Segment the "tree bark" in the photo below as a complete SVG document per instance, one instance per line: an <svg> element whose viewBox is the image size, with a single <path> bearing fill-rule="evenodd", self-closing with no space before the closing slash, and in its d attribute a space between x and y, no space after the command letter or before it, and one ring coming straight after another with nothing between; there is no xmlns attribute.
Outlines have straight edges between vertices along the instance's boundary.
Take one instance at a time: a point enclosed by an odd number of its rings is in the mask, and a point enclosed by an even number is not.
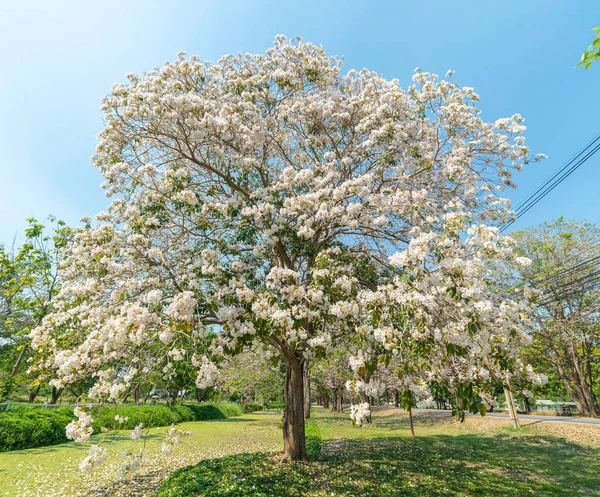
<svg viewBox="0 0 600 497"><path fill-rule="evenodd" d="M286 365L286 372L284 398L285 398L285 406L283 417L284 458L290 461L303 461L307 460L305 437L304 400L304 358L300 352L292 351L288 351L284 354Z"/></svg>
<svg viewBox="0 0 600 497"><path fill-rule="evenodd" d="M304 400L304 415L305 419L309 419L310 417L311 400L310 389L310 368L308 360L305 359L303 369L303 378Z"/></svg>
<svg viewBox="0 0 600 497"><path fill-rule="evenodd" d="M555 365L559 376L577 407L581 416L588 417L600 417L600 412L596 403L592 388L587 383L587 375L579 375L577 367L567 361L568 373L561 363L557 362Z"/></svg>
<svg viewBox="0 0 600 497"><path fill-rule="evenodd" d="M63 389L57 389L56 387L52 387L52 390L50 404L56 404L63 391Z"/></svg>
<svg viewBox="0 0 600 497"><path fill-rule="evenodd" d="M504 391L506 400L507 407L510 419L511 419L514 429L519 429L519 422L518 415L512 395L511 391L508 388L504 387Z"/></svg>
<svg viewBox="0 0 600 497"><path fill-rule="evenodd" d="M408 411L409 415L409 419L411 434L413 443L417 442L416 441L416 438L414 430L414 425L412 411L412 407L409 407Z"/></svg>
<svg viewBox="0 0 600 497"><path fill-rule="evenodd" d="M30 403L33 403L38 394L40 390L42 385L40 384L30 389L29 392L28 399Z"/></svg>
<svg viewBox="0 0 600 497"><path fill-rule="evenodd" d="M396 391L394 397L394 405L397 409L399 406L399 391Z"/></svg>

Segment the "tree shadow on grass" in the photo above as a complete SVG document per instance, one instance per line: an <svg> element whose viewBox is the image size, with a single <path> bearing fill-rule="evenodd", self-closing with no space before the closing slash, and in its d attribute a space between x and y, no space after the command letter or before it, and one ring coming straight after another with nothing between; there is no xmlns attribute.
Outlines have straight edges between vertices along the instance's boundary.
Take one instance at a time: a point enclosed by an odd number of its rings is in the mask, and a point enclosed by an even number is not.
<svg viewBox="0 0 600 497"><path fill-rule="evenodd" d="M600 463L598 451L556 437L542 436L513 437L508 434L486 436L467 435L440 435L420 437L415 445L403 438L391 437L366 440L344 439L327 442L319 461L290 464L279 461L270 454L243 454L207 461L175 472L163 486L159 496L179 497L204 496L209 497L272 496L281 497L330 496L368 496L375 497L402 496L510 496L533 495L537 496L600 495Z"/></svg>
<svg viewBox="0 0 600 497"><path fill-rule="evenodd" d="M207 420L204 422L234 423L238 422L255 423L261 423L264 421L250 418L246 418L236 417L234 418L229 418L217 419ZM264 420L266 421L272 423L270 420Z"/></svg>

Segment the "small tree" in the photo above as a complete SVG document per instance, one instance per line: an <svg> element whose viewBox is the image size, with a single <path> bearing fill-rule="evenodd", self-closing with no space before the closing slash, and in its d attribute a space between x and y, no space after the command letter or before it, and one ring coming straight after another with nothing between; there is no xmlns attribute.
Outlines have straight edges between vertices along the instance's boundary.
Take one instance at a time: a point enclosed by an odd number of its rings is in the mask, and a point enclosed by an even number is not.
<svg viewBox="0 0 600 497"><path fill-rule="evenodd" d="M31 355L30 345L28 336L32 329L39 325L44 317L49 312L51 301L58 291L57 266L60 249L67 245L71 232L64 222L49 218L50 222L54 224L53 231L49 233L44 230L44 225L31 217L27 220L29 225L25 231L25 242L17 249L0 246L0 346L3 350L0 354L0 400L7 398L19 387L26 387L29 392L29 401L33 402L41 387L39 381L32 385L31 379L25 374L27 361ZM58 393L54 390L52 398L54 402Z"/></svg>
<svg viewBox="0 0 600 497"><path fill-rule="evenodd" d="M218 375L213 357L237 354L251 346L285 362L284 456L292 461L305 459L303 367L307 351L319 361L344 336L374 342L391 351L407 332L416 344L422 339L423 368L456 357L450 375L486 361L499 370L498 359L512 354L524 316L524 303L489 294L481 267L482 258L512 258L510 241L488 226L508 219L507 204L493 193L513 184L510 175L528 159L520 115L486 124L479 115L474 91L419 71L408 91L370 71L341 73L341 60L327 56L321 47L280 37L265 55L227 55L216 66L182 54L177 61L141 76L129 75L129 83L115 85L102 104L106 124L93 162L104 176L106 193L115 197L109 209L78 229L63 271L65 282L56 309L33 334L42 367L56 369L58 387L90 373L98 378L90 394L115 400L125 394L135 377L156 366L173 375L173 361L188 361L196 368L198 386L208 385ZM383 325L394 331L389 337L380 334ZM394 307L393 319L385 309Z"/></svg>
<svg viewBox="0 0 600 497"><path fill-rule="evenodd" d="M531 266L522 268L519 274L524 284L534 286L540 293L534 317L536 324L532 331L532 343L525 351L527 356L542 368L551 366L559 377L583 416L600 417L600 411L594 391L597 378L594 373L599 362L600 344L600 329L598 325L598 310L600 303L600 291L594 283L600 254L597 241L600 236L600 229L592 223L569 221L559 217L556 221L514 233L520 253L532 260Z"/></svg>

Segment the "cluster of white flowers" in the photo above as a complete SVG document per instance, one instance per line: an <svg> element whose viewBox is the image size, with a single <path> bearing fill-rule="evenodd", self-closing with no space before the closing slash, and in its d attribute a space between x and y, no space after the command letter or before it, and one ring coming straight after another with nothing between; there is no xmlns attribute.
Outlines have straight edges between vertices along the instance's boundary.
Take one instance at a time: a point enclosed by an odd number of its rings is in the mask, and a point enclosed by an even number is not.
<svg viewBox="0 0 600 497"><path fill-rule="evenodd" d="M493 408L496 402L496 398L491 395L484 392L480 392L479 395L482 401L482 402L488 410L489 410Z"/></svg>
<svg viewBox="0 0 600 497"><path fill-rule="evenodd" d="M185 291L176 295L172 302L166 310L166 314L171 316L176 319L183 320L188 320L192 317L197 302L192 291Z"/></svg>
<svg viewBox="0 0 600 497"><path fill-rule="evenodd" d="M206 357L202 357L202 361L199 367L195 382L197 387L201 389L207 388L213 385L217 378L219 373L216 365Z"/></svg>
<svg viewBox="0 0 600 497"><path fill-rule="evenodd" d="M363 393L369 397L374 397L378 398L384 395L386 389L386 385L381 382L376 380L372 380L365 382L361 380L353 381L348 380L345 384L346 390L355 392L359 394Z"/></svg>
<svg viewBox="0 0 600 497"><path fill-rule="evenodd" d="M116 474L117 478L122 478L126 472L134 472L138 470L140 466L144 464L145 460L144 456L138 458L136 454L132 453L127 449L122 452L121 457L122 461Z"/></svg>
<svg viewBox="0 0 600 497"><path fill-rule="evenodd" d="M537 385L544 385L548 383L548 378L546 374L540 373L535 372L532 366L528 364L525 369L525 376L533 383Z"/></svg>
<svg viewBox="0 0 600 497"><path fill-rule="evenodd" d="M174 446L178 444L182 436L191 436L194 434L190 431L187 431L175 426L176 425L172 424L169 430L166 438L162 445L161 452L165 454L172 452Z"/></svg>
<svg viewBox="0 0 600 497"><path fill-rule="evenodd" d="M98 445L91 445L88 456L79 464L79 471L87 473L91 473L96 467L107 459L107 449Z"/></svg>
<svg viewBox="0 0 600 497"><path fill-rule="evenodd" d="M417 401L417 407L421 409L432 409L436 407L436 404L433 398L434 397L428 397Z"/></svg>
<svg viewBox="0 0 600 497"><path fill-rule="evenodd" d="M366 421L371 414L370 407L368 403L361 403L356 405L351 403L350 410L350 418L355 426L362 426Z"/></svg>
<svg viewBox="0 0 600 497"><path fill-rule="evenodd" d="M140 423L140 424L136 426L132 432L130 434L130 438L135 441L137 441L141 438L142 434L143 423Z"/></svg>
<svg viewBox="0 0 600 497"><path fill-rule="evenodd" d="M81 443L87 442L94 431L92 427L93 419L88 412L79 407L75 407L74 414L78 419L70 422L66 427L66 435L68 439Z"/></svg>
<svg viewBox="0 0 600 497"><path fill-rule="evenodd" d="M118 415L115 415L114 419L116 420L119 425L122 424L130 418L126 417L122 417Z"/></svg>
<svg viewBox="0 0 600 497"><path fill-rule="evenodd" d="M163 295L162 291L158 289L153 289L155 290L151 290L146 294L145 299L145 301L150 304L158 304L161 300Z"/></svg>

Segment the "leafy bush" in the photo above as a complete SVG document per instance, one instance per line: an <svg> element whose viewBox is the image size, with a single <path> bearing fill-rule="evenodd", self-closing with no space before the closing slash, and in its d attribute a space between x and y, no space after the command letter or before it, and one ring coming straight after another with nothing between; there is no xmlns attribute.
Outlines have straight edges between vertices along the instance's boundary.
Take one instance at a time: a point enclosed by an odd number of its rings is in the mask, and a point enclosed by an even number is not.
<svg viewBox="0 0 600 497"><path fill-rule="evenodd" d="M285 405L284 403L267 403L266 407L268 408L266 409L282 409L286 406Z"/></svg>
<svg viewBox="0 0 600 497"><path fill-rule="evenodd" d="M316 424L308 423L305 426L305 437L306 449L308 457L312 459L317 457L320 455L322 446L322 439L319 428Z"/></svg>
<svg viewBox="0 0 600 497"><path fill-rule="evenodd" d="M96 432L103 426L109 428L115 427L115 414L129 419L117 427L121 429L132 429L141 423L146 427L156 427L189 421L200 421L218 419L224 419L241 415L243 411L238 404L204 403L202 404L189 404L177 406L171 408L165 405L133 405L107 406L91 411L94 418L93 428Z"/></svg>
<svg viewBox="0 0 600 497"><path fill-rule="evenodd" d="M105 406L92 409L94 433L98 433L102 427L124 429L132 429L141 423L146 427L156 427L189 421L201 421L215 419L222 419L242 415L242 408L236 404L205 403L176 406L172 408L165 405L135 405ZM58 444L66 441L65 426L74 419L73 407L63 407L44 410L38 407L18 406L5 413L0 413L0 452ZM119 425L115 420L116 415L129 418Z"/></svg>
<svg viewBox="0 0 600 497"><path fill-rule="evenodd" d="M167 426L171 424L180 422L181 420L190 421L194 418L182 419L176 410L164 405L122 405L118 406L105 406L98 408L92 409L93 424L94 432L98 433L101 427L123 429L132 429L141 423L146 427L152 427ZM129 418L125 422L119 425L114 419L116 415Z"/></svg>
<svg viewBox="0 0 600 497"><path fill-rule="evenodd" d="M228 403L205 403L201 404L194 404L184 405L194 412L194 420L199 421L217 419L223 419L242 415L242 409L238 404Z"/></svg>
<svg viewBox="0 0 600 497"><path fill-rule="evenodd" d="M259 411L263 410L263 406L259 404L249 403L244 406L244 411L248 413L256 412Z"/></svg>
<svg viewBox="0 0 600 497"><path fill-rule="evenodd" d="M19 408L0 415L0 451L17 450L67 442L65 427L73 418L71 409L35 410Z"/></svg>

